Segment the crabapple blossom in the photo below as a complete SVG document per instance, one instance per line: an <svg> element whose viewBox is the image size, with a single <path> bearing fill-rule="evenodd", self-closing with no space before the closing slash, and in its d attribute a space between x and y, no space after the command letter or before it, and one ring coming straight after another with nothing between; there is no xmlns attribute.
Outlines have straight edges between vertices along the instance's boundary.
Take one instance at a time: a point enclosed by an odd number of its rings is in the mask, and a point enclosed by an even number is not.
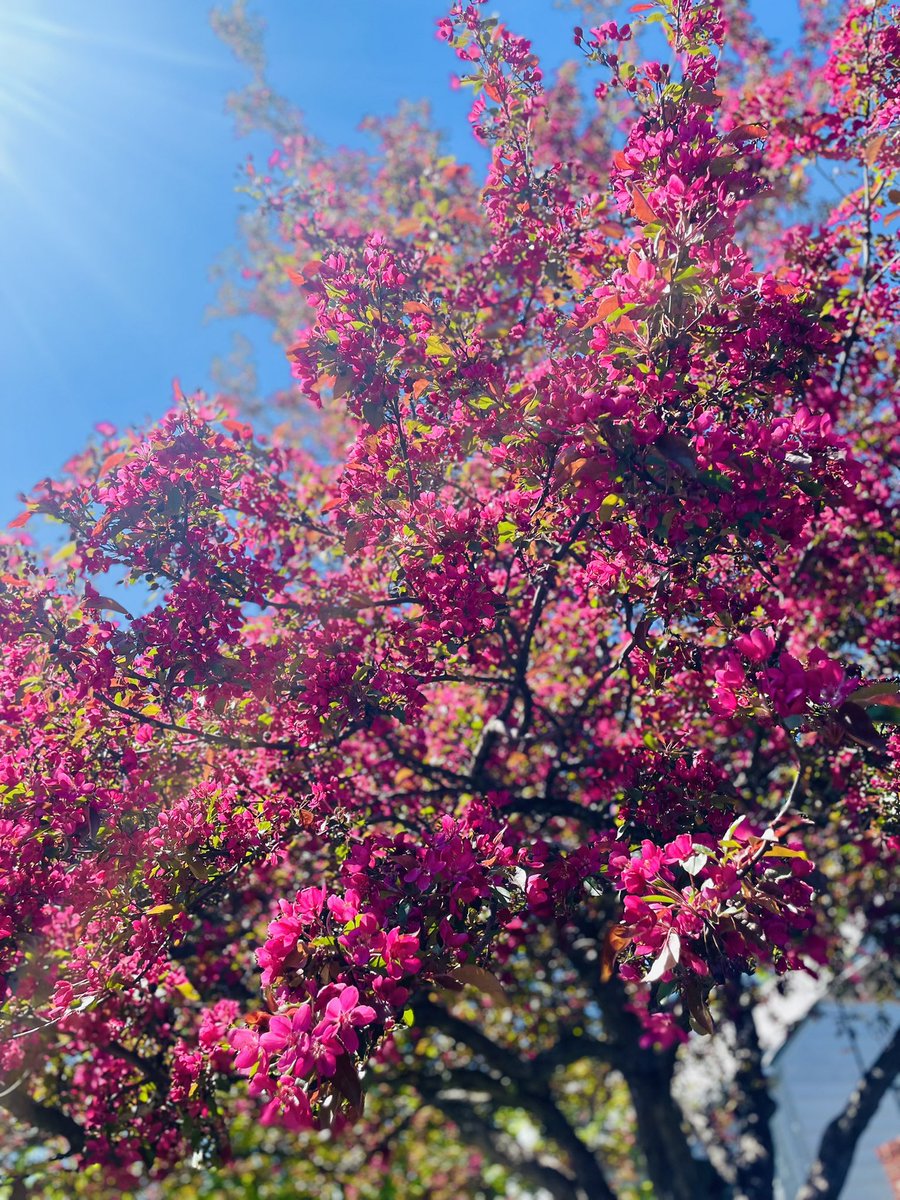
<svg viewBox="0 0 900 1200"><path fill-rule="evenodd" d="M236 302L274 324L292 387L245 412L233 396L174 393L170 410L144 430L98 426L95 440L29 496L0 546L0 999L8 1034L0 1048L0 1092L22 1164L53 1184L73 1164L122 1194L151 1178L161 1188L193 1159L226 1164L246 1149L247 1129L270 1127L311 1161L329 1135L372 1150L360 1172L388 1170L409 1125L436 1111L474 1148L456 1188L482 1187L485 1158L518 1183L569 1197L661 1196L772 1196L771 1106L752 1010L799 973L860 981L881 996L896 986L900 591L897 374L900 369L900 88L897 11L881 0L833 11L811 1L798 54L778 62L738 0L664 0L574 31L578 59L549 80L529 40L474 4L453 3L438 24L488 161L482 174L445 154L421 109L365 124L378 149L329 153L259 84L250 99L278 141L264 171L247 166L257 211L248 224ZM704 1036L737 1048L735 1073L688 1131L673 1082L685 1043ZM860 1132L855 1125L822 1167L836 1196ZM864 1086L876 1102L900 1064L896 1043ZM817 193L808 165L834 160L837 198ZM35 532L44 514L66 531L63 546L45 554ZM508 1134L517 1108L535 1131L535 1155ZM629 1129L618 1149L598 1132L597 1111ZM23 1129L52 1147L35 1168ZM644 61L648 25L666 40Z"/></svg>

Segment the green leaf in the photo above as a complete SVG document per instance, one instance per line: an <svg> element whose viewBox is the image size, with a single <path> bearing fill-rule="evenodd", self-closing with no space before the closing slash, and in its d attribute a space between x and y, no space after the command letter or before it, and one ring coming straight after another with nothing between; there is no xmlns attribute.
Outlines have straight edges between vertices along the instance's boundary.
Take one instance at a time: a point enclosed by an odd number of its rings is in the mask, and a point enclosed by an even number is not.
<svg viewBox="0 0 900 1200"><path fill-rule="evenodd" d="M706 850L698 850L695 846L695 853L681 862L681 866L689 875L694 876L698 874L706 864L708 856Z"/></svg>

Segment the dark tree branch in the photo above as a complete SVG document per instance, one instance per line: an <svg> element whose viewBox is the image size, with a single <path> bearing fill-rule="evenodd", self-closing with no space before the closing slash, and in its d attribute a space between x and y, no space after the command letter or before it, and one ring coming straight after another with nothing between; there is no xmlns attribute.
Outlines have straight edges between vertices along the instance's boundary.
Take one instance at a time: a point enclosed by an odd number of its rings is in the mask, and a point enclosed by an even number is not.
<svg viewBox="0 0 900 1200"><path fill-rule="evenodd" d="M474 1068L458 1068L449 1072L447 1080L429 1088L433 1096L432 1103L443 1109L447 1103L460 1102L454 1092L462 1092L473 1099L468 1100L470 1108L482 1095L497 1108L505 1107L516 1108L530 1114L540 1126L547 1137L556 1144L568 1160L579 1200L616 1200L615 1194L610 1187L594 1154L581 1138L553 1098L549 1089L544 1085L536 1086L510 1082L506 1084Z"/></svg>
<svg viewBox="0 0 900 1200"><path fill-rule="evenodd" d="M898 1026L891 1039L874 1062L865 1073L849 1098L844 1110L828 1125L822 1137L816 1159L811 1168L806 1181L797 1194L796 1200L837 1200L848 1175L859 1139L875 1114L882 1099L900 1073L900 1026Z"/></svg>
<svg viewBox="0 0 900 1200"><path fill-rule="evenodd" d="M416 1025L436 1029L458 1043L467 1047L483 1060L488 1067L507 1078L522 1081L533 1077L529 1064L509 1053L473 1025L457 1017L441 1006L425 998L415 1002L413 1008Z"/></svg>
<svg viewBox="0 0 900 1200"><path fill-rule="evenodd" d="M575 1182L558 1168L517 1152L511 1139L505 1138L485 1113L475 1109L468 1102L452 1100L441 1100L438 1110L456 1125L465 1141L483 1151L488 1158L500 1163L523 1182L539 1189L546 1190L556 1200L579 1200L579 1195Z"/></svg>
<svg viewBox="0 0 900 1200"><path fill-rule="evenodd" d="M578 1036L566 1030L553 1045L530 1060L521 1059L493 1041L475 1026L451 1013L431 1000L424 999L414 1004L416 1022L438 1030L472 1050L491 1068L508 1078L523 1081L548 1080L556 1069L584 1059L600 1060L619 1067L621 1055L617 1047L587 1035Z"/></svg>
<svg viewBox="0 0 900 1200"><path fill-rule="evenodd" d="M18 1121L35 1129L45 1136L62 1137L68 1142L69 1154L80 1154L85 1144L85 1134L82 1126L60 1110L34 1101L22 1086L7 1091L0 1098L0 1105Z"/></svg>
<svg viewBox="0 0 900 1200"><path fill-rule="evenodd" d="M514 679L499 719L502 724L506 724L512 714L517 697L522 697L524 704L523 720L515 736L520 739L526 734L530 725L533 709L531 690L527 679L533 643L544 610L552 595L561 563L589 524L590 514L583 513L576 520L566 540L557 548L544 568L544 575L536 589L527 624L521 636L514 664Z"/></svg>
<svg viewBox="0 0 900 1200"><path fill-rule="evenodd" d="M594 1154L585 1143L553 1099L549 1089L542 1088L540 1094L522 1097L523 1104L538 1120L549 1137L559 1145L568 1158L578 1186L586 1200L616 1200L615 1194L610 1187Z"/></svg>
<svg viewBox="0 0 900 1200"><path fill-rule="evenodd" d="M471 1050L486 1063L488 1070L482 1070L476 1066L454 1068L444 1079L411 1077L408 1081L442 1109L454 1096L442 1094L457 1088L470 1095L482 1095L499 1107L514 1107L530 1113L566 1156L572 1171L578 1194L586 1200L616 1200L595 1155L577 1133L555 1101L549 1086L549 1076L555 1068L552 1058L546 1060L543 1071L535 1071L533 1062L521 1059L493 1041L473 1026L426 999L414 1005L417 1024L435 1028Z"/></svg>
<svg viewBox="0 0 900 1200"><path fill-rule="evenodd" d="M609 826L609 818L608 814L575 801L560 797L544 797L538 796L526 797L514 796L506 806L505 811L528 816L539 816L546 819L557 818L576 821L589 828L599 831L607 830Z"/></svg>
<svg viewBox="0 0 900 1200"><path fill-rule="evenodd" d="M587 1059L602 1061L614 1068L621 1070L624 1058L620 1047L588 1035L577 1035L570 1031L564 1031L553 1046L538 1054L529 1065L529 1071L541 1078L548 1078L556 1069Z"/></svg>

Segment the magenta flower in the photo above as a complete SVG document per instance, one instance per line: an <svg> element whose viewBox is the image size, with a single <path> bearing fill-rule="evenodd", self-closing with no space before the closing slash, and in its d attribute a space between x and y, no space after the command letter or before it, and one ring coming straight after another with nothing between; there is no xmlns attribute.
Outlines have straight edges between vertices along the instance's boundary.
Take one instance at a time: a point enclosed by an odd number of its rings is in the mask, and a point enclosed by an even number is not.
<svg viewBox="0 0 900 1200"><path fill-rule="evenodd" d="M277 1014L271 1017L267 1031L259 1038L261 1048L277 1061L277 1068L279 1075L305 1076L311 1070L314 1060L312 1041L309 1032L312 1025L312 1009L308 1003L300 1006L290 1014Z"/></svg>
<svg viewBox="0 0 900 1200"><path fill-rule="evenodd" d="M418 954L419 948L419 940L415 935L402 933L396 926L385 935L379 935L372 946L384 958L388 975L395 979L405 975L417 973L422 963Z"/></svg>
<svg viewBox="0 0 900 1200"><path fill-rule="evenodd" d="M315 1028L314 1035L325 1043L335 1042L349 1053L355 1053L359 1047L359 1039L355 1029L374 1023L377 1015L373 1007L359 1004L359 990L353 985L336 985L341 989L327 1003L323 1016Z"/></svg>

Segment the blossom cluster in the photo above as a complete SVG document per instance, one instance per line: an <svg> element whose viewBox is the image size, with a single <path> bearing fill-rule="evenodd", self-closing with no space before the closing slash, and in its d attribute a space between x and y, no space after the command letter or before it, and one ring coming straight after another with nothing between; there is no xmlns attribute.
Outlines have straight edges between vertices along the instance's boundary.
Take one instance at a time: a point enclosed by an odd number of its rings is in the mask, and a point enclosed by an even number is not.
<svg viewBox="0 0 900 1200"><path fill-rule="evenodd" d="M567 1042L575 1013L597 1046L631 1036L621 1062L714 1030L720 1000L754 975L837 965L851 913L875 958L896 950L898 529L900 263L897 18L882 0L809 22L802 58L775 69L739 5L680 0L574 32L582 67L601 79L586 114L575 66L548 81L529 41L473 4L453 4L437 27L473 95L471 127L490 157L483 176L445 154L419 109L368 125L379 151L329 155L304 130L282 137L265 171L247 169L260 209L247 234L246 307L271 319L284 343L293 387L272 400L281 422L258 436L232 397L175 394L172 409L143 432L99 427L94 442L30 496L0 548L0 1001L13 1035L0 1048L0 1092L34 1100L11 1111L56 1115L44 1132L128 1191L140 1170L161 1175L189 1157L227 1158L232 1119L302 1128L360 1117L369 1069L409 1068L434 1012L480 1003L498 1048L521 1066ZM810 191L804 164L825 154L839 162L852 190L821 218L789 223ZM645 23L663 32L667 61L641 61ZM45 553L33 535L44 515L68 538Z"/></svg>

